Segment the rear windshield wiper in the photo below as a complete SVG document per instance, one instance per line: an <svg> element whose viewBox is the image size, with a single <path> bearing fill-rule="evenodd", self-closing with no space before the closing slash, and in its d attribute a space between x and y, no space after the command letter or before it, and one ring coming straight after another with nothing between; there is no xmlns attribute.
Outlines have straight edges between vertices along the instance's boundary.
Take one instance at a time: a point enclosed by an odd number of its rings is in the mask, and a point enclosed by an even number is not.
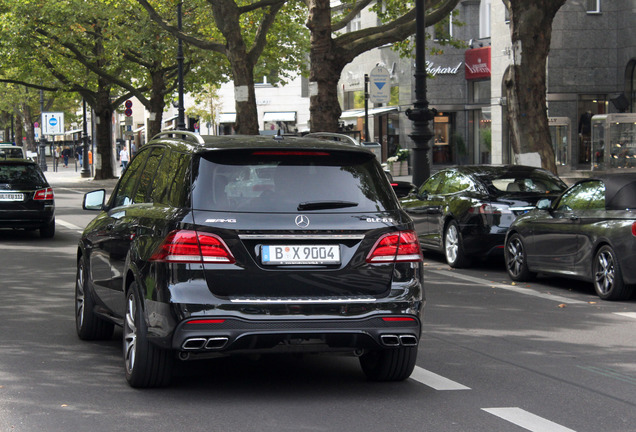
<svg viewBox="0 0 636 432"><path fill-rule="evenodd" d="M352 207L358 206L358 203L354 202L346 201L313 201L309 202L303 202L298 205L297 210L300 211L312 210L333 209Z"/></svg>

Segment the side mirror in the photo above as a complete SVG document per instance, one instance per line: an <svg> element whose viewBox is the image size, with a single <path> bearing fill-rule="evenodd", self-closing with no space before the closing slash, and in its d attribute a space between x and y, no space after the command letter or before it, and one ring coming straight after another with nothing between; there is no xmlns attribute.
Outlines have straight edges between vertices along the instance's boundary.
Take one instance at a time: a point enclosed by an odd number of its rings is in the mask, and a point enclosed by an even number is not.
<svg viewBox="0 0 636 432"><path fill-rule="evenodd" d="M542 210L551 210L551 200L547 199L542 199L538 201L536 205L536 208Z"/></svg>
<svg viewBox="0 0 636 432"><path fill-rule="evenodd" d="M99 211L103 210L106 193L104 189L100 189L86 193L83 200L83 209L86 210Z"/></svg>

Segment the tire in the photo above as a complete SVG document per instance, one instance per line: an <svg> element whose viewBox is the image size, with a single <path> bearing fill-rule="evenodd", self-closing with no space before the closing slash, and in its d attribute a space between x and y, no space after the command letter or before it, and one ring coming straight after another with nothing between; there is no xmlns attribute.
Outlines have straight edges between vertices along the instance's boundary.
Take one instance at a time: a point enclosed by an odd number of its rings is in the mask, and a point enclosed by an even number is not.
<svg viewBox="0 0 636 432"><path fill-rule="evenodd" d="M130 386L136 388L142 388L163 387L169 385L171 379L174 360L171 351L162 349L150 343L147 336L147 328L142 308L142 304L137 291L137 285L133 282L128 288L126 296L126 309L123 328L123 350L126 378Z"/></svg>
<svg viewBox="0 0 636 432"><path fill-rule="evenodd" d="M629 298L632 293L632 287L625 284L623 280L622 273L615 253L610 246L604 245L596 253L593 264L593 282L596 293L602 300L624 300Z"/></svg>
<svg viewBox="0 0 636 432"><path fill-rule="evenodd" d="M87 267L83 255L78 262L76 275L75 298L75 320L77 333L80 339L85 340L106 340L112 338L114 330L114 324L99 317L94 310L95 304L86 279L87 273Z"/></svg>
<svg viewBox="0 0 636 432"><path fill-rule="evenodd" d="M530 281L536 277L536 273L532 272L528 269L526 250L520 235L516 233L508 236L505 246L504 251L506 267L509 277L514 281Z"/></svg>
<svg viewBox="0 0 636 432"><path fill-rule="evenodd" d="M471 262L470 258L465 254L462 237L458 225L456 221L450 221L447 225L444 232L443 243L445 257L448 265L454 268L461 268L469 266Z"/></svg>
<svg viewBox="0 0 636 432"><path fill-rule="evenodd" d="M360 357L360 364L363 371L369 380L381 382L392 381L402 381L406 379L410 376L414 369L417 357L418 347L405 347L386 349L367 352Z"/></svg>
<svg viewBox="0 0 636 432"><path fill-rule="evenodd" d="M40 228L40 237L43 238L53 238L55 234L55 219L54 217L51 221L41 227Z"/></svg>

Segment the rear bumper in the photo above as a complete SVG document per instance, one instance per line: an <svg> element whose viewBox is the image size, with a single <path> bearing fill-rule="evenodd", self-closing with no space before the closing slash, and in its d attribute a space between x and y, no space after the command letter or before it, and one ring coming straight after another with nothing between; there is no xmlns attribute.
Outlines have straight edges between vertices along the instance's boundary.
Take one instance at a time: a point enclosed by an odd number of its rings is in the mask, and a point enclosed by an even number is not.
<svg viewBox="0 0 636 432"><path fill-rule="evenodd" d="M171 348L178 351L192 353L228 353L270 351L324 351L344 349L350 350L388 348L403 346L416 346L419 342L421 327L419 317L412 315L384 315L358 319L301 319L297 317L286 319L260 320L250 320L231 317L195 318L183 321L175 329L172 339Z"/></svg>
<svg viewBox="0 0 636 432"><path fill-rule="evenodd" d="M53 207L42 210L6 210L0 211L0 227L7 228L39 228L51 222L54 216L54 207Z"/></svg>

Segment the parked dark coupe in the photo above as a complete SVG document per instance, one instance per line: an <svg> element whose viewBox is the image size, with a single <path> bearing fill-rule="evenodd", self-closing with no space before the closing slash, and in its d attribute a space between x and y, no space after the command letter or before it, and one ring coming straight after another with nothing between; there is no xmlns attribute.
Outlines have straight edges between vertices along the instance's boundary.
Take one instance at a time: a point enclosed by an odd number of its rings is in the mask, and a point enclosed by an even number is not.
<svg viewBox="0 0 636 432"><path fill-rule="evenodd" d="M42 238L52 238L55 233L55 212L54 193L37 163L23 159L0 159L0 228L24 229L29 230L39 229Z"/></svg>
<svg viewBox="0 0 636 432"><path fill-rule="evenodd" d="M492 254L502 254L506 232L516 217L534 208L540 198L553 198L566 189L566 185L556 176L543 169L519 165L497 166L480 166L458 166L442 170L433 175L421 185L417 191L400 200L403 207L414 221L422 248L445 253L446 262L452 267L464 267L470 265L472 257L486 257Z"/></svg>
<svg viewBox="0 0 636 432"><path fill-rule="evenodd" d="M233 136L205 137L186 132L163 132L137 152L106 203L104 189L86 194L83 208L101 212L86 228L78 244L75 304L77 334L84 340L111 338L115 324L123 327L125 376L132 387L162 386L169 382L174 361L236 354L284 352L305 353L328 352L358 356L363 371L371 380L394 381L407 379L415 365L421 330L420 317L424 303L421 250L410 218L404 213L373 153L361 147L308 138L281 138Z"/></svg>
<svg viewBox="0 0 636 432"><path fill-rule="evenodd" d="M621 300L629 298L633 293L636 282L636 188L636 173L621 173L583 180L573 185L551 204L541 200L535 209L514 222L506 238L505 256L507 271L514 281L526 281L531 279L539 272L564 276L592 282L599 297L606 300Z"/></svg>

